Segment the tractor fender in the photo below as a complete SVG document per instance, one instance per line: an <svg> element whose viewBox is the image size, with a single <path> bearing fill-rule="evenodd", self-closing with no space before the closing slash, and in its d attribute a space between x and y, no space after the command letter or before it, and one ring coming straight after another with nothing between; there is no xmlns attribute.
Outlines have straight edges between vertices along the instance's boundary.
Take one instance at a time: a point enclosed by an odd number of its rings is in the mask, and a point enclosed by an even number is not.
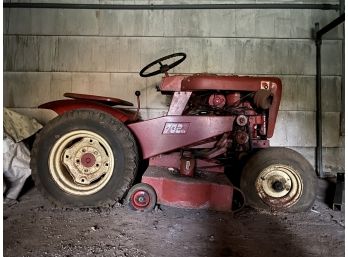
<svg viewBox="0 0 348 257"><path fill-rule="evenodd" d="M39 106L38 107L38 108L43 109L48 109L52 110L58 114L58 115L62 115L65 112L80 109L90 109L99 110L110 114L117 119L124 123L128 121L133 121L134 119L134 114L130 113L129 114L119 109L110 107L110 106L91 101L80 100L72 99L70 100L67 99L63 100L59 100L46 103Z"/></svg>

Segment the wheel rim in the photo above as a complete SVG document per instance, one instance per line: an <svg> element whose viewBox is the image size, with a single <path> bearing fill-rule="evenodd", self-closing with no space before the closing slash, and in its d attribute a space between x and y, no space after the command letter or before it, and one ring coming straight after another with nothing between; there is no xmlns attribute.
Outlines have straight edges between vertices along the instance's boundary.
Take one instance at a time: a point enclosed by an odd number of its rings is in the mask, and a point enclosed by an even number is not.
<svg viewBox="0 0 348 257"><path fill-rule="evenodd" d="M78 130L67 133L56 141L49 154L49 169L53 179L61 189L68 193L81 196L94 194L103 188L109 181L113 173L115 162L112 149L107 141L96 133L85 130Z"/></svg>
<svg viewBox="0 0 348 257"><path fill-rule="evenodd" d="M139 190L135 192L134 192L131 197L131 201L133 206L137 209L144 209L149 206L150 202L150 196L148 192L144 190Z"/></svg>
<svg viewBox="0 0 348 257"><path fill-rule="evenodd" d="M302 194L303 190L303 182L297 170L290 166L281 164L276 164L269 166L260 173L257 179L255 184L256 188L258 194L262 200L264 202L272 208L278 210L287 208L293 205L298 201Z"/></svg>

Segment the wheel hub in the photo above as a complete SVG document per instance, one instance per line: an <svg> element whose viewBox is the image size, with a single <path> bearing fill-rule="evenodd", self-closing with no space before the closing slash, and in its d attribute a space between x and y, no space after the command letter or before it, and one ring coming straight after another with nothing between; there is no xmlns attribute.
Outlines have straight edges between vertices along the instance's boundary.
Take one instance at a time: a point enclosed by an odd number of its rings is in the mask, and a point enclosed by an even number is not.
<svg viewBox="0 0 348 257"><path fill-rule="evenodd" d="M94 154L90 153L86 153L82 155L81 159L81 163L84 167L88 168L93 167L96 161L96 156L95 158Z"/></svg>
<svg viewBox="0 0 348 257"><path fill-rule="evenodd" d="M277 192L280 192L284 190L284 187L282 182L277 180L278 181L276 181L272 184L272 188Z"/></svg>
<svg viewBox="0 0 348 257"><path fill-rule="evenodd" d="M268 205L274 209L281 209L289 207L297 202L302 194L303 188L303 183L298 173L294 168L287 165L279 164L271 165L264 169L260 174L257 179L255 184L257 192L261 199Z"/></svg>
<svg viewBox="0 0 348 257"><path fill-rule="evenodd" d="M137 207L138 208L145 208L150 202L150 198L149 194L145 191L144 190L140 190L138 191L137 191L133 194L132 199L133 206Z"/></svg>
<svg viewBox="0 0 348 257"><path fill-rule="evenodd" d="M98 179L108 172L109 169L108 164L110 161L108 155L98 141L92 138L86 137L81 140L77 142L63 152L63 164L64 164L76 183L87 185L94 181Z"/></svg>

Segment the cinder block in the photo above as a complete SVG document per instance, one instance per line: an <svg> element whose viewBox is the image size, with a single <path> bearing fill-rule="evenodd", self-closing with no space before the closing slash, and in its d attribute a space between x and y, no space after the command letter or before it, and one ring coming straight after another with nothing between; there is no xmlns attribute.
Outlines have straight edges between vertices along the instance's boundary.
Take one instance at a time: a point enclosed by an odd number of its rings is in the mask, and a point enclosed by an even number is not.
<svg viewBox="0 0 348 257"><path fill-rule="evenodd" d="M322 140L323 146L328 147L336 147L340 146L340 113L336 112L325 112L324 114L323 112L322 133L323 131Z"/></svg>
<svg viewBox="0 0 348 257"><path fill-rule="evenodd" d="M235 58L236 67L235 72L239 74L263 74L308 75L315 75L315 48L313 42L306 40L289 40L281 39L277 40L271 39L236 39Z"/></svg>
<svg viewBox="0 0 348 257"><path fill-rule="evenodd" d="M320 28L321 28L328 24L333 20L338 17L338 13L333 10L290 10L290 18L289 27L290 33L289 38L306 38L310 39L313 38L313 34L315 26L315 23L319 22ZM343 30L340 28L336 28L331 31L325 35L325 38L336 39L343 38Z"/></svg>
<svg viewBox="0 0 348 257"><path fill-rule="evenodd" d="M4 36L4 71L39 71L39 53L40 49L38 37L26 36Z"/></svg>
<svg viewBox="0 0 348 257"><path fill-rule="evenodd" d="M184 63L183 63L172 70L177 73L181 73L208 72L204 68L203 61L204 63L204 56L206 56L207 52L203 47L204 43L204 39L198 38L174 38L174 52L185 52L188 56ZM228 50L227 52L226 54L228 54Z"/></svg>
<svg viewBox="0 0 348 257"><path fill-rule="evenodd" d="M50 73L24 72L4 72L4 107L35 107L48 101L50 101L50 87L51 75Z"/></svg>
<svg viewBox="0 0 348 257"><path fill-rule="evenodd" d="M127 74L128 73L123 74L117 73L111 73L110 76L111 81L110 82L110 89L108 95L112 95L117 98L123 99L133 103L135 108L137 107L137 103L135 93L137 90L141 92L140 100L142 109L146 106L147 99L146 86L146 82L145 78L140 77L137 73ZM104 92L104 94L106 93L108 92Z"/></svg>
<svg viewBox="0 0 348 257"><path fill-rule="evenodd" d="M136 98L134 94L137 89L142 93L141 98L143 108L146 104L146 83L145 79L140 78L137 74L129 73L72 73L72 91L75 93L92 94L97 95L117 98L126 100L133 103L136 108Z"/></svg>
<svg viewBox="0 0 348 257"><path fill-rule="evenodd" d="M76 72L78 73L72 73L72 83L71 81L72 87L72 92L76 93L101 95L112 96L112 91L110 85L110 73L80 73Z"/></svg>
<svg viewBox="0 0 348 257"><path fill-rule="evenodd" d="M46 9L24 8L12 8L10 14L10 21L8 33L11 34L18 34L25 35L23 34L38 35L98 35L98 10L81 10L59 9Z"/></svg>
<svg viewBox="0 0 348 257"><path fill-rule="evenodd" d="M327 77L323 76L322 79L322 110L325 112L340 112L341 110L341 103L342 99L341 88L341 77L337 76L329 76Z"/></svg>
<svg viewBox="0 0 348 257"><path fill-rule="evenodd" d="M315 112L303 111L279 111L274 135L271 139L271 145L278 146L309 147L316 147L316 131ZM325 112L327 113L323 113L322 138L322 143L324 147L337 147L341 146L340 129L340 113Z"/></svg>
<svg viewBox="0 0 348 257"><path fill-rule="evenodd" d="M205 39L203 42L203 47L204 51L203 56L203 71L200 72L206 72L204 71L215 73L233 73L237 64L235 56L235 51L236 45L234 41L227 39L212 38L214 39Z"/></svg>
<svg viewBox="0 0 348 257"><path fill-rule="evenodd" d="M271 10L263 9L265 10L255 9L251 10L245 9L240 10L236 10L236 33L238 37L263 38L288 38L290 29L291 19L290 10L277 10L275 9Z"/></svg>
<svg viewBox="0 0 348 257"><path fill-rule="evenodd" d="M175 38L175 51L187 53L187 58L183 64L174 69L175 72L180 73L202 73L206 72L215 73L232 73L235 66L234 62L235 56L234 45L234 41L228 40L229 39L213 38L210 39L196 38L189 39L185 38Z"/></svg>
<svg viewBox="0 0 348 257"><path fill-rule="evenodd" d="M174 48L175 44L175 39L173 38L143 38L138 40L140 40L140 63L135 66L135 72L139 73L142 68L152 62L161 57L166 56L175 52ZM149 71L154 70L152 71L159 69L160 67L159 65L156 65ZM175 60L176 59L172 59L163 62L169 64ZM180 66L183 65L182 63ZM169 71L172 72L173 70Z"/></svg>
<svg viewBox="0 0 348 257"><path fill-rule="evenodd" d="M341 41L331 40L324 40L321 49L322 49L321 53L322 63L321 61L322 67L322 74L325 75L340 75L342 71L342 45Z"/></svg>
<svg viewBox="0 0 348 257"><path fill-rule="evenodd" d="M324 147L322 153L322 159L323 163L322 167L324 172L328 175L334 175L338 172L345 172L345 156L344 152L345 152L344 148L332 148ZM316 169L315 156L315 154L316 148L312 147L307 148L301 147L289 147L292 149L298 152L306 158L310 163L314 169Z"/></svg>
<svg viewBox="0 0 348 257"><path fill-rule="evenodd" d="M324 172L331 173L336 174L334 173L341 172L345 172L345 149L343 148L324 148L323 151L323 168Z"/></svg>
<svg viewBox="0 0 348 257"><path fill-rule="evenodd" d="M68 92L72 92L72 74L70 73L64 73L58 72L60 73L50 73L51 77L50 86L49 88L50 98L51 101L55 100L59 100L63 98L64 93Z"/></svg>
<svg viewBox="0 0 348 257"><path fill-rule="evenodd" d="M116 10L100 10L99 26L101 35L108 35L127 36L131 35L138 36L142 35L145 20L144 16L144 11L135 12L130 10L124 10L120 11Z"/></svg>
<svg viewBox="0 0 348 257"><path fill-rule="evenodd" d="M316 97L315 80L315 76L280 76L283 85L282 90L282 97L281 101L280 110L285 111L285 110L290 111L314 111L316 108Z"/></svg>
<svg viewBox="0 0 348 257"><path fill-rule="evenodd" d="M225 39L219 38L172 38L124 37L120 38L108 37L69 37L63 36L48 39L44 37L28 36L5 36L4 48L5 52L5 70L10 71L67 71L76 72L80 71L97 72L139 72L142 64L173 52L182 51L188 54L187 61L178 67L174 72L194 73L199 72L253 74L315 75L315 48L313 42L308 40L238 39L229 38ZM323 74L332 75L340 74L340 63L331 66L327 64L323 65ZM340 54L340 42L331 40L328 44L333 56L338 58ZM323 43L323 49L329 49Z"/></svg>
<svg viewBox="0 0 348 257"><path fill-rule="evenodd" d="M207 33L206 28L204 28L200 22L200 21L205 14L206 12L202 10L204 12L198 12L195 10L176 10L168 17L171 17L171 22L173 22L174 26L173 25L174 30L172 31L172 35L178 35L188 37L192 37L200 35L204 35L204 33Z"/></svg>
<svg viewBox="0 0 348 257"><path fill-rule="evenodd" d="M175 38L175 52L183 52L187 53L187 58L184 63L174 68L174 72L179 73L202 73L206 72L213 73L235 73L236 66L239 66L239 61L236 61L236 50L237 46L235 40L228 39L214 38L209 39L195 38L190 39L184 38Z"/></svg>
<svg viewBox="0 0 348 257"><path fill-rule="evenodd" d="M38 53L39 57L39 66L38 70L41 71L55 71L55 69L54 65L58 56L59 52L58 46L58 37L54 36L50 37L38 37L39 45L38 47L39 49Z"/></svg>
<svg viewBox="0 0 348 257"><path fill-rule="evenodd" d="M315 76L278 76L282 79L283 89L280 110L299 111L316 111L316 80ZM341 78L338 76L322 76L322 108L323 112L341 112Z"/></svg>
<svg viewBox="0 0 348 257"><path fill-rule="evenodd" d="M10 17L10 8L3 8L3 33L4 35L9 33L9 29Z"/></svg>
<svg viewBox="0 0 348 257"><path fill-rule="evenodd" d="M80 37L58 37L58 50L57 57L55 62L54 67L56 71L81 71L100 72L104 72L106 69L106 63L105 61L107 57L106 48L106 38L90 37L86 38Z"/></svg>
<svg viewBox="0 0 348 257"><path fill-rule="evenodd" d="M311 40L304 41L302 40L282 40L283 46L281 50L280 48L280 53L281 59L279 60L282 64L284 74L312 75L316 75L316 65L315 58L316 50L314 42Z"/></svg>
<svg viewBox="0 0 348 257"><path fill-rule="evenodd" d="M313 147L316 145L315 128L315 113L306 111L279 111L274 135L271 139L271 146L290 146Z"/></svg>
<svg viewBox="0 0 348 257"><path fill-rule="evenodd" d="M100 10L98 22L100 35L115 36L163 36L165 27L164 24L163 10L154 11L148 10Z"/></svg>
<svg viewBox="0 0 348 257"><path fill-rule="evenodd" d="M165 25L173 24L164 31L164 36L192 37L232 37L236 35L235 30L235 10L165 10L164 13Z"/></svg>
<svg viewBox="0 0 348 257"><path fill-rule="evenodd" d="M299 153L305 158L307 159L314 169L316 169L315 158L315 147L287 147L294 150Z"/></svg>
<svg viewBox="0 0 348 257"><path fill-rule="evenodd" d="M220 37L283 38L312 38L312 32L315 22L319 22L322 28L338 16L335 10L279 10L256 9L250 10L245 9L237 10L232 9L208 10L90 10L22 9L12 9L9 14L5 13L5 18L8 14L11 21L5 33L16 34L49 35L91 35L114 36L152 36L205 37ZM331 39L342 38L343 32L341 25L324 36ZM202 2L215 3L215 1L185 1L189 3L196 2L202 5ZM150 2L137 0L137 4L147 4ZM151 1L155 4L166 3L165 1ZM134 5L134 1L121 1L121 3L130 2ZM228 3L236 3L233 1L224 1ZM115 4L115 0L109 2ZM21 17L21 19L14 18Z"/></svg>
<svg viewBox="0 0 348 257"><path fill-rule="evenodd" d="M160 86L161 79L158 75L158 77L150 77L146 79L146 93L147 97L146 108L153 109L166 109L168 110L170 104L171 98L171 96L166 95L162 95L161 92L157 91L156 86Z"/></svg>
<svg viewBox="0 0 348 257"><path fill-rule="evenodd" d="M31 22L33 9L30 8L26 9L19 8L19 9L16 8L6 9L4 8L5 11L7 9L8 21L6 33L11 34L32 34ZM5 30L4 33L5 35Z"/></svg>

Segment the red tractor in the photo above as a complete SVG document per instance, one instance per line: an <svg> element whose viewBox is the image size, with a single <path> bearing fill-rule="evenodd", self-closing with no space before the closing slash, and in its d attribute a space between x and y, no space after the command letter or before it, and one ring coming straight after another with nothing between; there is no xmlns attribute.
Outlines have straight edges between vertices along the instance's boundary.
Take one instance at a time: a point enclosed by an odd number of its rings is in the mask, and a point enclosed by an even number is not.
<svg viewBox="0 0 348 257"><path fill-rule="evenodd" d="M46 103L38 107L53 110L59 115L47 124L37 136L33 146L31 166L34 180L39 190L55 203L66 206L89 207L113 204L124 197L128 191L125 200L131 208L140 211L149 211L157 204L188 208L207 208L224 211L231 211L234 188L228 176L238 173L236 162L244 163L238 184L246 199L246 203L254 208L272 211L304 211L311 207L315 198L316 188L316 176L314 170L307 160L293 150L279 147L271 149L269 141L273 134L281 97L281 80L274 77L224 76L212 74L178 75L169 76L167 72L187 58L185 53L177 53L160 58L141 69L140 76L145 77L153 76L161 73L165 74L158 89L164 94L173 96L166 116L145 120L139 120L140 92L136 92L138 103L137 111L128 110L123 106L130 106L134 104L116 98L68 93L64 94L68 99ZM149 160L145 172L139 169L140 160ZM141 177L141 182L132 186L137 175ZM147 72L156 65L160 65L158 70ZM168 64L163 63L169 59L175 60Z"/></svg>

